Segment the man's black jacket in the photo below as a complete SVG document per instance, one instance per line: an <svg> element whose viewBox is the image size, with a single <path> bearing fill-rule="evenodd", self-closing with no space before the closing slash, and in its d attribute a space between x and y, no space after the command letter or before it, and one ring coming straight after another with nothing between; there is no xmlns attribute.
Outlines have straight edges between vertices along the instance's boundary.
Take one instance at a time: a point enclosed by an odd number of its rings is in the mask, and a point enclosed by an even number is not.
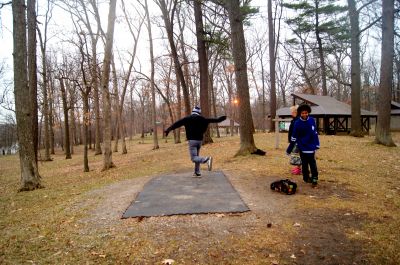
<svg viewBox="0 0 400 265"><path fill-rule="evenodd" d="M226 116L221 116L217 118L206 118L200 115L194 114L187 116L177 121L168 128L165 130L166 136L172 130L179 128L179 127L184 126L186 131L186 136L188 140L198 140L202 141L203 140L203 136L205 132L207 129L209 123L218 123L224 121L226 118Z"/></svg>

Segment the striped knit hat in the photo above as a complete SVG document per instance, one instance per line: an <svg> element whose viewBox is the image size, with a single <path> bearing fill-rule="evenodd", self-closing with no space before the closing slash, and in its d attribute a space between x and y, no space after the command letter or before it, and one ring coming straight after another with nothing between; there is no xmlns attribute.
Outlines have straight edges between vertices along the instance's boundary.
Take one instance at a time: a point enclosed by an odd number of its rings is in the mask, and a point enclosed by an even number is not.
<svg viewBox="0 0 400 265"><path fill-rule="evenodd" d="M197 106L195 107L194 107L191 114L193 114L200 115L201 113L201 108Z"/></svg>

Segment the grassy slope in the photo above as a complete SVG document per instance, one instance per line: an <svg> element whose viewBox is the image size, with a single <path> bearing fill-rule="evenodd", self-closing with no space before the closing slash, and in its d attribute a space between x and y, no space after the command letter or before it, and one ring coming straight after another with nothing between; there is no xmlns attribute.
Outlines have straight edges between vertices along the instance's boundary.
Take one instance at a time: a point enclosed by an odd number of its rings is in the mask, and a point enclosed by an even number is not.
<svg viewBox="0 0 400 265"><path fill-rule="evenodd" d="M17 156L0 156L0 264L19 264L30 262L43 264L70 263L113 263L117 261L104 259L101 249L113 252L117 257L130 252L132 246L116 244L128 231L113 233L114 240L105 235L82 233L79 220L85 216L88 205L80 206L82 201L87 200L87 192L122 180L155 175L176 171L192 171L192 166L189 161L186 143L175 145L170 138L167 143L160 139L160 150L152 150L151 137L142 143L137 139L128 142L128 154L113 153L113 160L118 168L101 173L102 156L95 156L91 152L89 159L91 172L82 173L82 150L77 146L72 159L66 160L59 149L52 162L40 162L40 171L45 188L38 191L17 193L19 182L19 161ZM373 137L355 138L344 136L321 136L321 149L318 153L318 164L321 180L343 185L355 195L352 200L340 200L335 196L329 196L324 201L302 200L295 208L312 208L334 209L357 213L366 216L366 223L356 231L345 231L348 237L365 242L370 262L376 264L395 264L400 258L398 251L400 247L399 235L400 227L400 179L398 173L400 169L400 147L388 148L373 144ZM286 147L286 135L281 136L280 148L275 150L275 134L255 134L256 146L267 151L267 156L233 157L239 146L239 137L230 137L214 138L215 143L203 147L202 153L215 156L216 168L242 172L251 172L254 176L261 175L288 177L287 157L283 154ZM141 241L141 252L144 256L148 247L148 254L153 256L151 246ZM400 134L396 133L392 136L399 145ZM254 246L264 243L255 239Z"/></svg>

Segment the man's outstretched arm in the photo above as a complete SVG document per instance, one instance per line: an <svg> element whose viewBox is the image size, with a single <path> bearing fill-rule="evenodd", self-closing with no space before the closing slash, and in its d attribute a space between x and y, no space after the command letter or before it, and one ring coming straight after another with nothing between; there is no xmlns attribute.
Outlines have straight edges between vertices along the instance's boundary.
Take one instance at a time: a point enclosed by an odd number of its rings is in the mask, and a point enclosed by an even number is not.
<svg viewBox="0 0 400 265"><path fill-rule="evenodd" d="M178 128L184 125L185 123L185 118L183 118L179 120L174 123L164 131L164 132L167 137L170 131Z"/></svg>
<svg viewBox="0 0 400 265"><path fill-rule="evenodd" d="M207 121L210 123L218 123L223 121L226 120L227 116L223 115L224 116L221 116L217 118L207 118Z"/></svg>

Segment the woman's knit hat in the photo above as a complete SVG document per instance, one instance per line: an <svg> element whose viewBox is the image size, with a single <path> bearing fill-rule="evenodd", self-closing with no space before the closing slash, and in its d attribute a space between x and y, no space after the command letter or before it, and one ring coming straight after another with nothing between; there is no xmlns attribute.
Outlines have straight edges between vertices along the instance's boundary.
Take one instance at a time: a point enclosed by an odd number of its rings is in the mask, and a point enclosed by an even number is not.
<svg viewBox="0 0 400 265"><path fill-rule="evenodd" d="M200 115L201 113L201 108L197 106L196 105L193 109L191 114L193 114Z"/></svg>

